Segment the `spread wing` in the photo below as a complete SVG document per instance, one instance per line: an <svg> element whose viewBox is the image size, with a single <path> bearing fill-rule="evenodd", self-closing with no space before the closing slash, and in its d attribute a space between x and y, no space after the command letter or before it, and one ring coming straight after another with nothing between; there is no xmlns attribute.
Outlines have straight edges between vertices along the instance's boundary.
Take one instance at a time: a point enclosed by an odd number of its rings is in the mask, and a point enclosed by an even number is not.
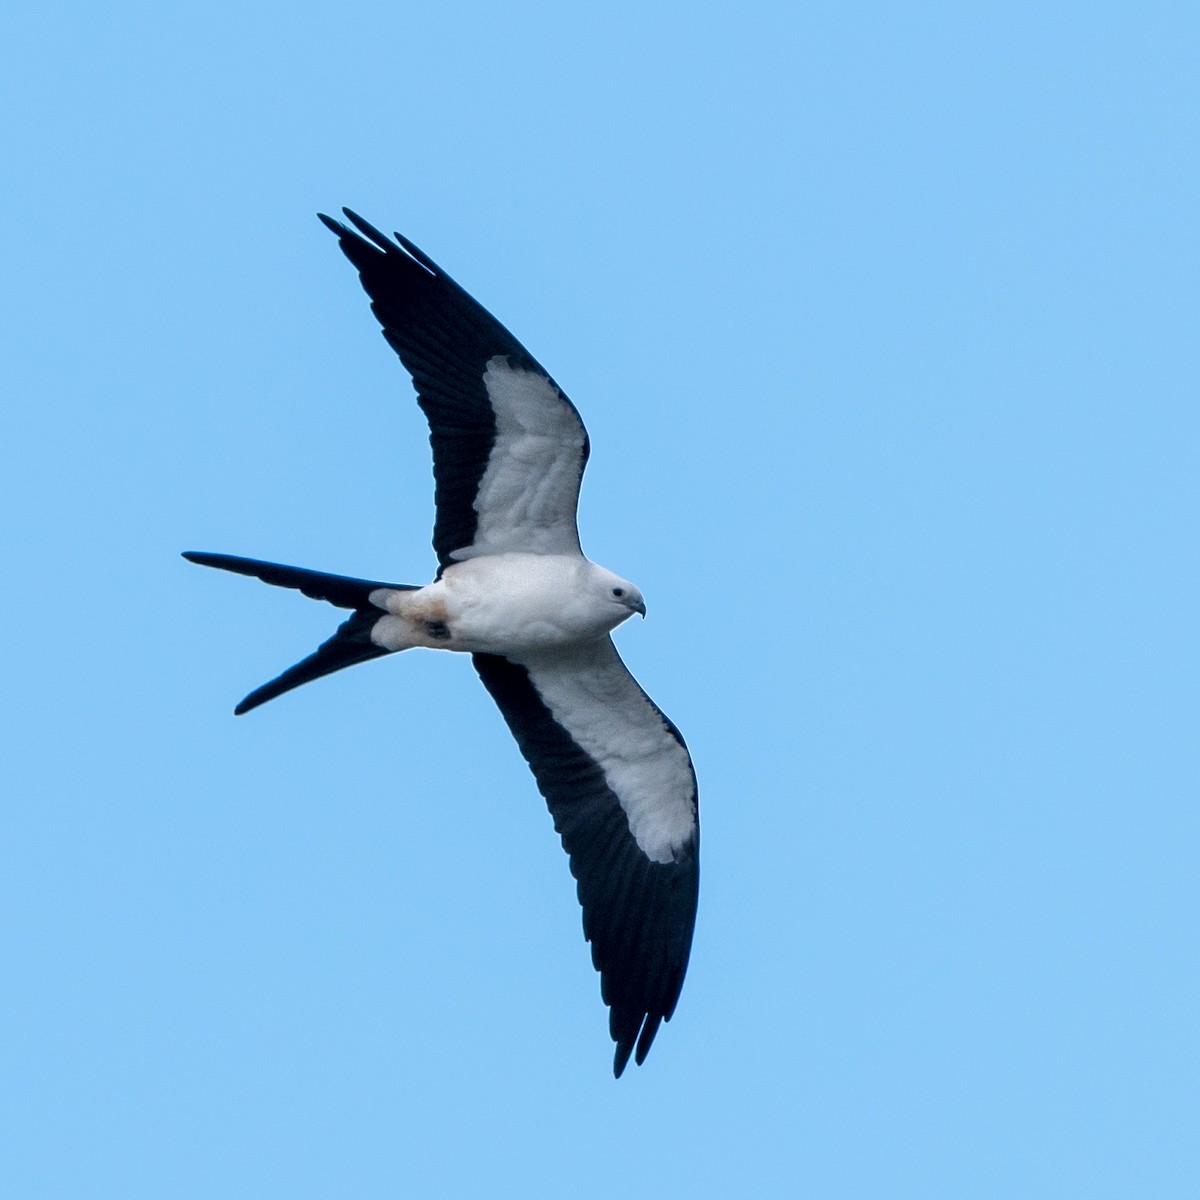
<svg viewBox="0 0 1200 1200"><path fill-rule="evenodd" d="M670 1018L678 1000L689 957L698 899L698 806L696 781L689 754L677 729L647 697L622 662L609 638L585 646L513 660L493 655L474 655L475 666L506 720L534 774L568 854L583 912L583 927L610 1011L610 1031L616 1046L614 1069L619 1077L636 1047L636 1063L642 1064L661 1022Z"/></svg>
<svg viewBox="0 0 1200 1200"><path fill-rule="evenodd" d="M580 553L575 514L580 482L588 454L588 437L576 409L541 366L506 329L413 244L397 233L395 243L349 210L343 210L358 232L322 214L320 219L338 236L340 247L357 269L385 337L411 375L430 428L434 463L436 516L433 542L441 567L474 555L516 551L551 554Z"/></svg>

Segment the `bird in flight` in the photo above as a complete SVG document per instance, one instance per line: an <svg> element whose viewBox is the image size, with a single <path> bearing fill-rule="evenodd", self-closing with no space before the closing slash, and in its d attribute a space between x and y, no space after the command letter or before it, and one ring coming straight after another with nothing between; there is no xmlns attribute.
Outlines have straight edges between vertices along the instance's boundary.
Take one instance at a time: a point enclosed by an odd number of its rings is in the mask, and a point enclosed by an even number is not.
<svg viewBox="0 0 1200 1200"><path fill-rule="evenodd" d="M590 443L578 412L552 378L509 332L415 245L397 233L394 242L347 208L348 225L319 214L358 273L385 338L411 376L429 425L434 467L436 579L424 587L352 578L224 554L188 551L184 557L197 564L242 573L351 611L349 618L314 653L248 695L234 710L240 715L310 680L367 660L417 647L468 653L531 769L569 859L615 1048L614 1073L619 1078L632 1055L641 1065L662 1022L674 1013L688 963L698 898L698 804L696 778L683 738L626 669L608 634L635 613L645 617L646 605L637 586L583 557L575 514Z"/></svg>

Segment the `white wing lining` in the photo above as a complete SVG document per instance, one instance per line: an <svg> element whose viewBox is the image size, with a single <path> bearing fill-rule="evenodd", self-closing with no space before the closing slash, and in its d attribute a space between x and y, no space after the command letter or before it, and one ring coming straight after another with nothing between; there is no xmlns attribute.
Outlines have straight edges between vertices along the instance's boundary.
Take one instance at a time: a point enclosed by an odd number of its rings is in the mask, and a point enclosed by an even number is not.
<svg viewBox="0 0 1200 1200"><path fill-rule="evenodd" d="M474 504L478 519L473 545L454 552L456 560L514 550L546 554L579 554L580 548L575 518L586 434L577 414L551 381L539 372L511 366L506 356L494 356L487 363L483 380L495 415L496 437Z"/></svg>
<svg viewBox="0 0 1200 1200"><path fill-rule="evenodd" d="M611 790L617 796L639 849L654 863L676 862L682 850L694 838L697 826L695 778L689 754L625 666L609 638L586 646L521 658L531 682L553 717L600 767Z"/></svg>

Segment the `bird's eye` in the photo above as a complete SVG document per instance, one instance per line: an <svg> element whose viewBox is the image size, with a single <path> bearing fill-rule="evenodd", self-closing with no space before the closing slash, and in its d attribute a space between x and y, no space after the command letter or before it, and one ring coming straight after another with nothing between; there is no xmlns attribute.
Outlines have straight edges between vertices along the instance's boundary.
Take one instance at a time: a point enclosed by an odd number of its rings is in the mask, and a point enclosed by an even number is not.
<svg viewBox="0 0 1200 1200"><path fill-rule="evenodd" d="M620 587L613 587L612 590L612 595L617 598L622 598L625 594L625 590Z"/></svg>

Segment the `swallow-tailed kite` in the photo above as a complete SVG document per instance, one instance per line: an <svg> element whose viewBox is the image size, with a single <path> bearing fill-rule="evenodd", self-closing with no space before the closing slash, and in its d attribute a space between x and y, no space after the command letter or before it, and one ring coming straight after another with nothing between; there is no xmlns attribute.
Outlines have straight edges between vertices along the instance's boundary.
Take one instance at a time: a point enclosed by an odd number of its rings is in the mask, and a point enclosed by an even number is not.
<svg viewBox="0 0 1200 1200"><path fill-rule="evenodd" d="M644 693L621 660L608 634L645 605L638 587L583 557L576 525L577 499L590 445L577 410L549 375L511 334L410 241L397 234L394 242L347 209L353 228L321 215L360 277L385 337L411 375L431 430L436 510L433 544L440 565L435 581L423 587L350 578L222 554L188 552L190 561L249 575L352 611L350 616L316 652L247 696L234 711L242 713L313 679L359 662L415 647L468 652L535 776L569 857L615 1046L614 1071L619 1077L632 1054L641 1065L661 1023L674 1012L687 967L698 898L698 809L695 773L680 732Z"/></svg>

